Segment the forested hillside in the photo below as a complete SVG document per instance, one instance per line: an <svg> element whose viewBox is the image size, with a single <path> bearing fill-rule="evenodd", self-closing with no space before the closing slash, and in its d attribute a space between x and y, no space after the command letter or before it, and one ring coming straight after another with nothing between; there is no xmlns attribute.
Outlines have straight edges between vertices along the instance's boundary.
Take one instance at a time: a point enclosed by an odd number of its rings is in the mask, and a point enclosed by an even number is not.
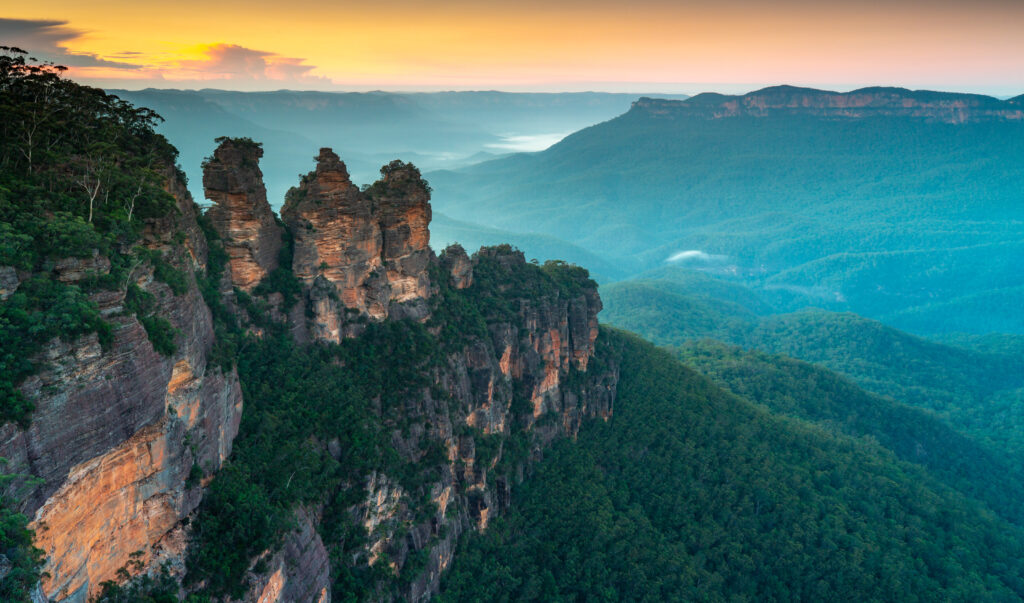
<svg viewBox="0 0 1024 603"><path fill-rule="evenodd" d="M556 600L833 600L1016 600L1024 596L1021 530L912 464L904 462L873 440L805 421L784 418L726 392L679 363L669 354L624 333L602 330L603 345L623 363L615 416L607 422L593 422L580 431L578 441L558 444L533 477L514 494L514 511L464 547L442 587L442 601Z"/></svg>

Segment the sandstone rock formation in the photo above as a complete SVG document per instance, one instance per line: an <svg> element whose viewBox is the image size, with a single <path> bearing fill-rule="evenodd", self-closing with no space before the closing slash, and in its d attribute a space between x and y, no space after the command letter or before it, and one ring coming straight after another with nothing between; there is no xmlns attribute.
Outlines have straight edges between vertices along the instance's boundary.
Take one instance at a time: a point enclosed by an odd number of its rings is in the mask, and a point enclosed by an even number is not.
<svg viewBox="0 0 1024 603"><path fill-rule="evenodd" d="M245 139L224 138L212 156L203 166L203 183L206 196L215 204L207 214L222 240L229 257L230 278L233 285L245 291L251 291L264 277L278 266L282 229L278 224L267 200L265 187L258 162L263 153L259 145Z"/></svg>
<svg viewBox="0 0 1024 603"><path fill-rule="evenodd" d="M267 561L268 571L261 574L252 574L250 578L250 588L243 601L258 603L279 603L292 602L331 603L330 559L316 528L319 519L303 509L296 512L295 521L296 529L290 532L280 550Z"/></svg>
<svg viewBox="0 0 1024 603"><path fill-rule="evenodd" d="M430 283L426 268L432 257L429 245L429 224L432 217L429 188L417 169L411 165L396 161L381 169L383 178L370 188L379 218L383 240L382 258L384 262L391 291L391 300L398 303L422 301L429 297Z"/></svg>
<svg viewBox="0 0 1024 603"><path fill-rule="evenodd" d="M418 507L389 476L375 475L366 483L366 500L354 510L368 532L367 557L371 564L384 553L398 572L416 552L428 551L426 565L401 595L411 601L427 601L438 591L441 576L452 560L459 538L468 531L486 529L491 520L509 508L511 487L522 479L530 464L542 457L544 448L554 439L575 436L585 417L608 418L612 412L618 376L614 365L588 372L588 362L595 355L596 317L602 305L591 281L573 294L548 287L543 294L526 294L509 286L501 296L518 310L502 319L488 322L488 335L483 338L467 337L464 344L450 354L433 379L434 386L406 402L404 419L411 427L393 434L399 449L414 457L424 442L437 438L444 444L450 462L440 479L430 486L430 498L437 512L425 521L415 519ZM538 268L527 263L522 253L506 247L482 249L458 275L484 269L497 282L511 282L537 275ZM509 463L512 451L501 448L485 457L480 438L508 438L512 433L525 434L531 443L529 456ZM442 266L462 264L460 249L448 248L442 255ZM449 285L455 290L458 281L454 274Z"/></svg>
<svg viewBox="0 0 1024 603"><path fill-rule="evenodd" d="M831 119L845 119L872 116L895 116L949 123L958 123L997 120L1024 121L1024 109L1017 103L980 95L909 90L901 88L867 88L841 93L789 86L776 86L737 96L708 93L698 95L684 101L642 98L634 103L634 108L662 118L695 117L710 119L744 116L757 117L792 114L813 115Z"/></svg>

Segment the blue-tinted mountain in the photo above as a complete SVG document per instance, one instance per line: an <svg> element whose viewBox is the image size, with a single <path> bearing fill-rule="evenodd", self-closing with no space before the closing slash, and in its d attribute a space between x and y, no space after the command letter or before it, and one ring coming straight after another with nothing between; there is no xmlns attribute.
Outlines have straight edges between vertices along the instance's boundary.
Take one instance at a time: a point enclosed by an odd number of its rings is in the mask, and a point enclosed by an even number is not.
<svg viewBox="0 0 1024 603"><path fill-rule="evenodd" d="M736 277L759 290L790 297L789 310L812 304L838 310L851 310L919 333L1008 331L1024 332L1022 277L1018 259L1024 256L1024 111L1017 102L976 95L874 88L842 93L777 86L741 96L703 94L683 101L640 98L625 115L573 134L544 152L508 157L457 170L429 174L439 211L489 226L550 234L619 262L654 268L673 258L678 265Z"/></svg>

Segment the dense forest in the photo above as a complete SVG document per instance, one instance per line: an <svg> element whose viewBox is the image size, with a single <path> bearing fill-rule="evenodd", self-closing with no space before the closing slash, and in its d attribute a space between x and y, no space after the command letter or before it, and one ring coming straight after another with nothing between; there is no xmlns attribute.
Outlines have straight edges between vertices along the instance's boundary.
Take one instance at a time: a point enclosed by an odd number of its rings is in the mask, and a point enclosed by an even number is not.
<svg viewBox="0 0 1024 603"><path fill-rule="evenodd" d="M20 383L39 369L42 347L56 337L67 341L95 333L101 345L110 345L112 327L99 313L89 293L127 288L127 310L137 315L157 349L167 352L174 347L174 334L167 320L152 313L152 298L128 284L130 274L142 264L155 266L155 274L174 288L184 287L184 276L167 265L161 257L137 246L145 220L162 217L174 209L174 200L164 188L168 172L173 173L177 151L153 129L160 118L149 109L136 107L99 89L80 86L62 77L63 67L28 60L21 49L0 47L0 154L0 271L25 271L33 276L10 293L5 289L0 309L0 423L15 422L25 427L31 420L34 403L18 389ZM25 516L12 510L12 500L1 500L0 546L11 568L0 581L0 599L23 600L38 580L42 553L33 547ZM67 257L111 265L107 274L78 285L64 283L56 276ZM4 475L3 483L24 476Z"/></svg>

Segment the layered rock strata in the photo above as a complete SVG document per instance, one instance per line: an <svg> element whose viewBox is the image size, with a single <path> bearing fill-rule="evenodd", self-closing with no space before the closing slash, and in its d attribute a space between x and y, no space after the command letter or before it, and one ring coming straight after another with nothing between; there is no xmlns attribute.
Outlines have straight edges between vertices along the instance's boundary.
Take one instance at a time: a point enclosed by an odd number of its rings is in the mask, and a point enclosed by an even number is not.
<svg viewBox="0 0 1024 603"><path fill-rule="evenodd" d="M284 234L267 203L257 163L260 147L240 141L223 141L207 168L204 185L217 205L209 211L231 261L220 292L249 291L251 304L268 308L266 319L288 329L296 339L334 342L360 334L369 320L404 319L425 322L431 315L449 318L427 322L440 350L424 373L428 385L410 391L393 416L381 417L395 451L410 464L424 463L425 484L407 492L398 476L375 472L349 487L361 489L361 501L330 520L357 523L367 536L355 551L320 534L325 508L294 508L294 526L280 546L253 559L244 602L331 601L332 561L364 567L386 562L386 572L404 576L400 586L380 585L381 599L430 600L464 533L483 529L509 506L511 487L525 477L552 439L575 436L584 418L611 416L618 371L606 361L593 369L600 298L585 271L566 266L551 274L508 247L483 249L472 258L456 245L437 258L429 248L430 190L414 167L395 161L382 169L382 179L362 192L352 184L344 165L330 149L321 149L316 168L289 195L282 214L288 231ZM147 262L133 268L129 280L158 300L156 312L177 330L175 353L164 357L154 349L137 317L125 311L125 289L93 294L104 316L115 325L113 345L104 350L94 334L70 343L56 340L46 349L46 369L26 380L21 388L37 405L30 428L7 425L0 429L0 455L10 459L6 472L39 475L40 483L25 483L23 510L33 516L38 544L48 556L42 591L55 601L85 601L131 561L151 573L166 562L180 577L189 536L187 517L198 509L204 488L230 454L243 409L238 374L210 365L215 338L212 317L192 275L207 264L207 243L184 185L170 171L168 189L178 199L178 213L147 225L142 243L188 277L187 291L176 295ZM284 313L281 292L257 293L255 286L276 267L283 234L294 243L292 271L302 290L296 305ZM110 262L98 256L56 261L54 276L71 285L111 269ZM444 306L467 308L479 302L484 310L471 330L444 337L445 321L462 321ZM238 313L237 324L262 334L238 302L228 299L227 310ZM4 294L19 287L18 273L0 274ZM427 449L445 451L441 459L426 463ZM314 443L330 453L336 443Z"/></svg>
<svg viewBox="0 0 1024 603"><path fill-rule="evenodd" d="M422 470L431 475L437 468L425 463L424 451L439 443L449 459L437 476L417 491L406 491L397 477L375 472L365 479L363 501L345 512L367 533L364 546L344 557L355 567L387 563L386 572L405 577L406 585L397 592L381 591L382 600L428 601L438 591L442 574L452 562L460 538L470 532L486 530L490 522L509 508L512 487L523 480L553 440L576 435L584 419L611 417L618 377L617 368L605 362L597 371L591 365L596 353L597 315L602 306L592 282L580 278L575 292L544 283L528 293L510 287L478 294L497 296L503 306L517 308L511 315L488 315L486 333L464 336L430 372L430 386L413 392L399 404L400 414L387 417L386 425L395 425L390 438L397 451L410 463L423 463ZM507 283L540 278L540 268L526 262L522 253L506 248L483 249L470 260L460 248L449 248L437 261L440 268L453 268L431 302L438 305L452 300L444 290L459 291L475 286L466 284L468 276L482 269L492 282ZM309 561L286 561L279 586L314 592L319 581L307 578L291 564ZM324 541L329 550L345 543ZM254 584L270 584L262 577ZM283 596L269 601L287 601Z"/></svg>

